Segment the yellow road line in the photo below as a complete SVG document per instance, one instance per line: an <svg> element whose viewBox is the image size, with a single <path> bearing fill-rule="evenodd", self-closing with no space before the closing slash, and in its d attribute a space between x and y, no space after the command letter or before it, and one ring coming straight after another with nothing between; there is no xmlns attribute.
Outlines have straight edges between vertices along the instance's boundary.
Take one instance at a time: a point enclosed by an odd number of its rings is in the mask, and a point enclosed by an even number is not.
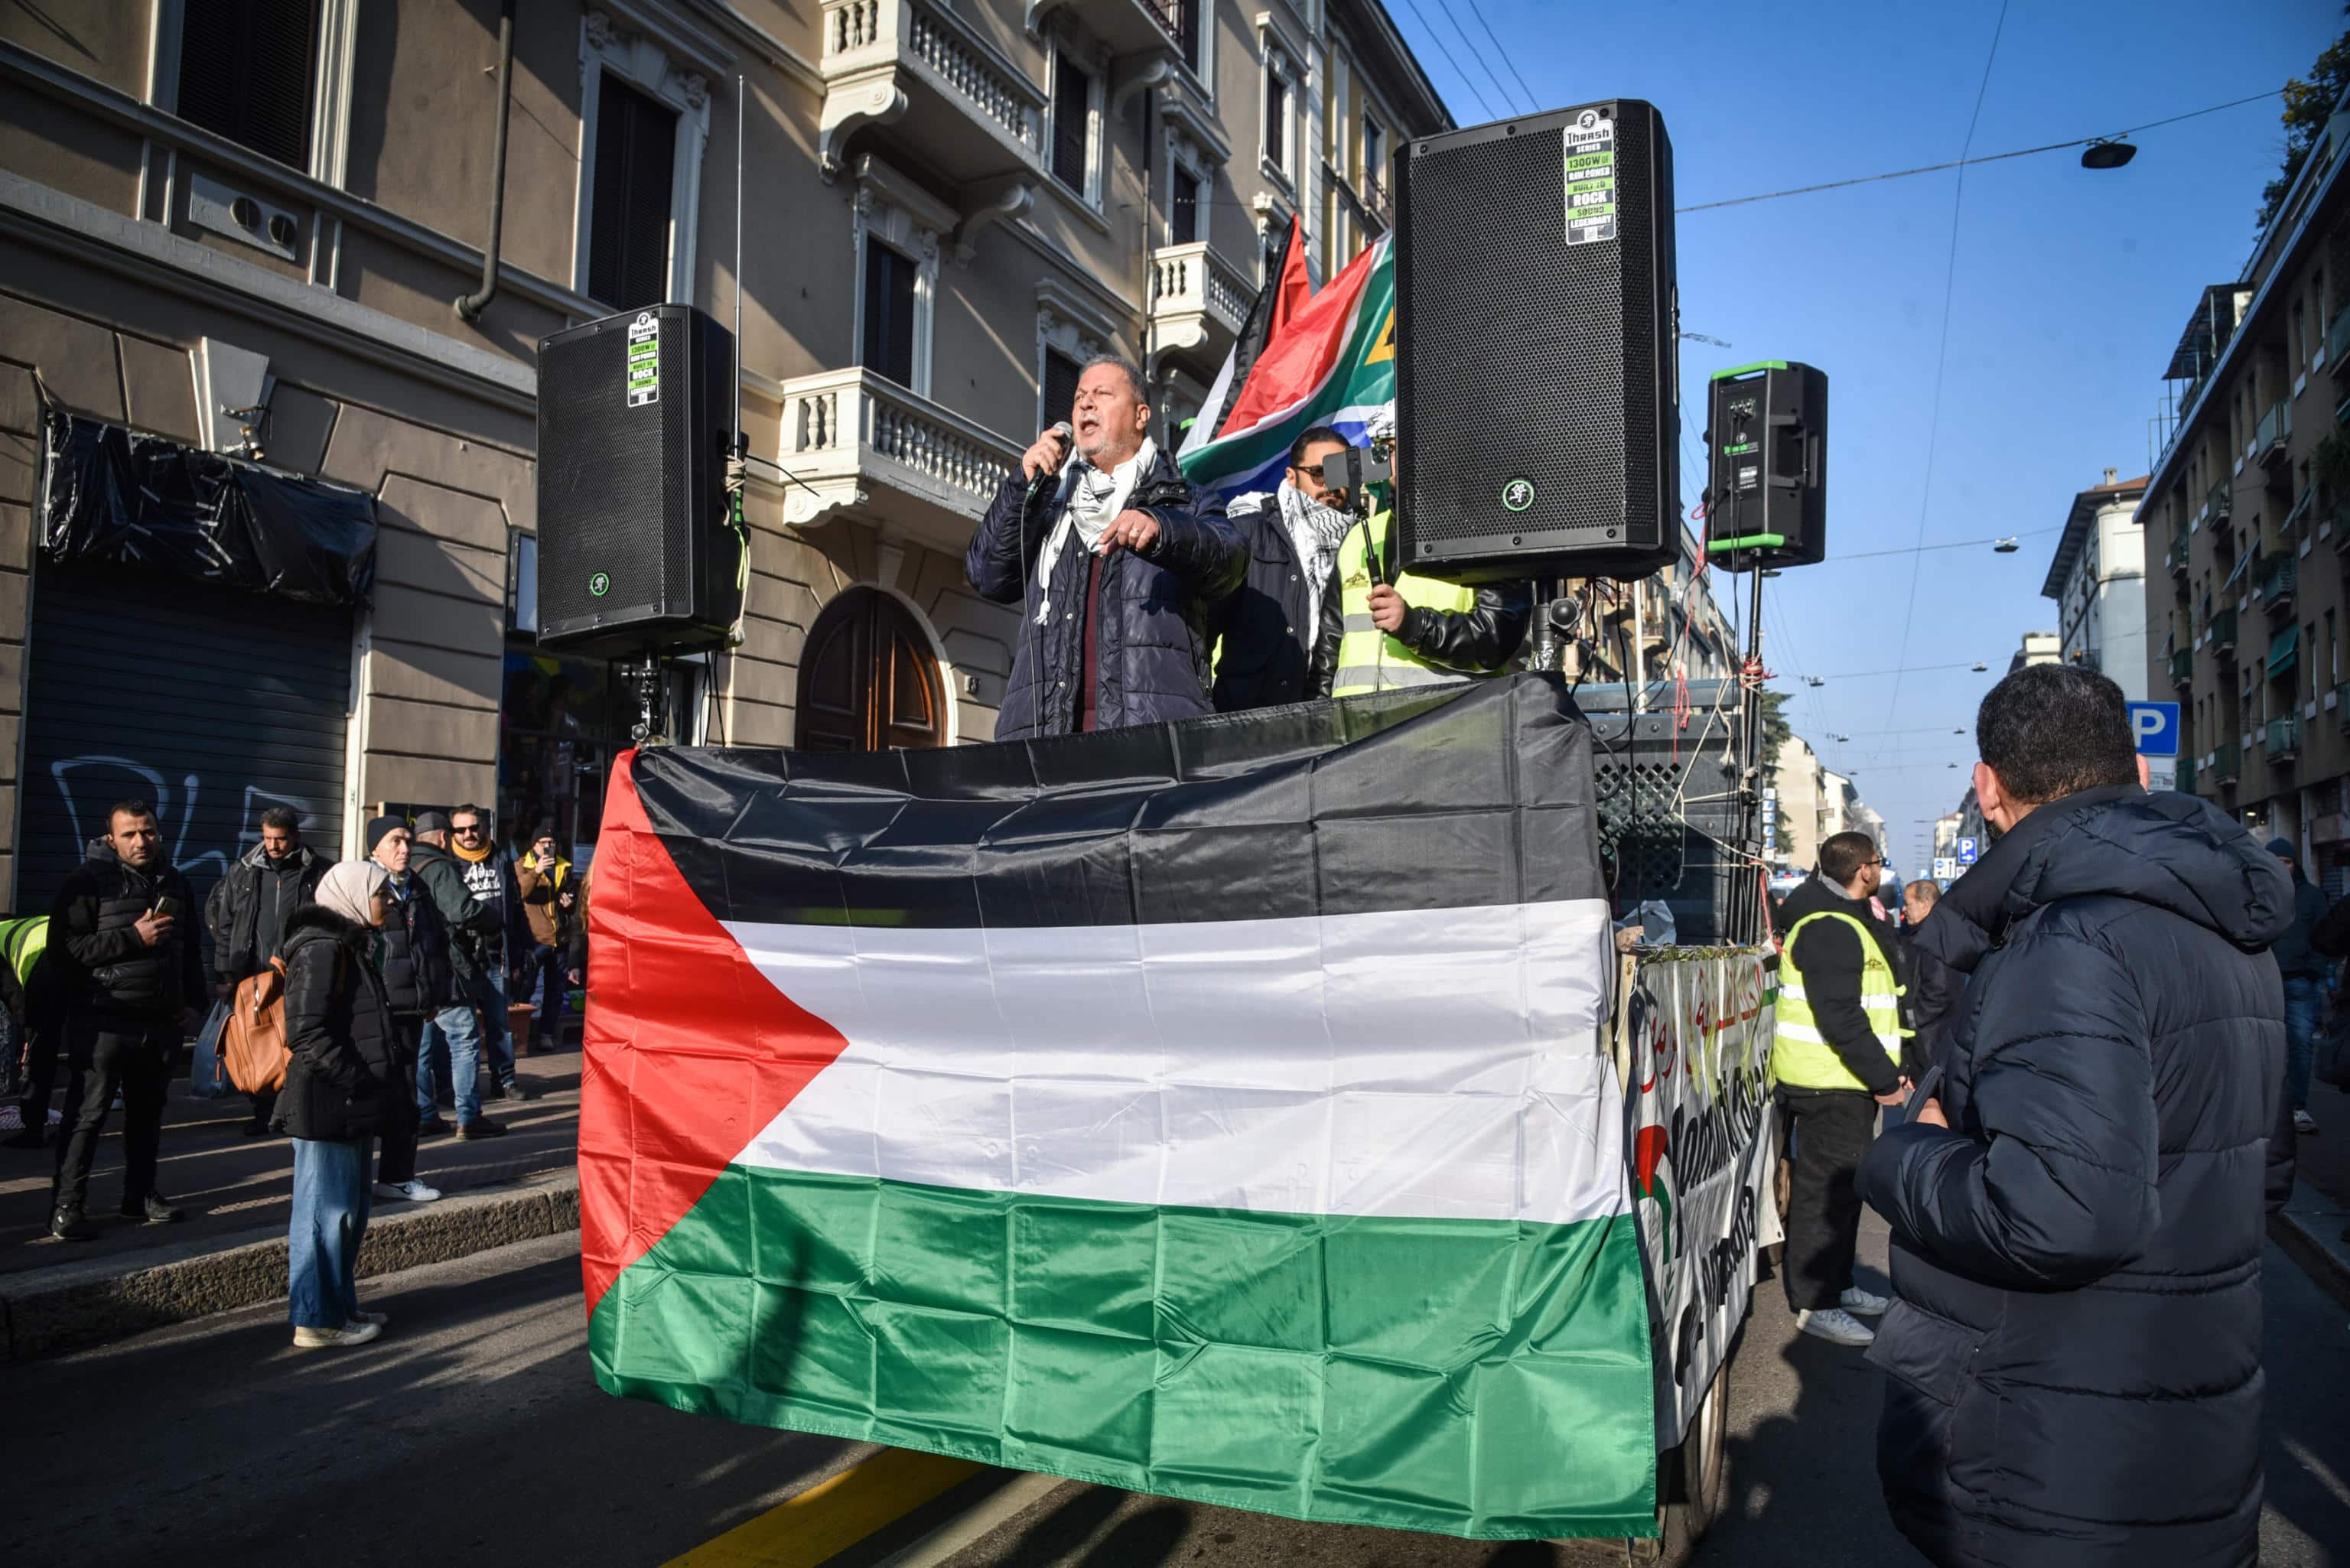
<svg viewBox="0 0 2350 1568"><path fill-rule="evenodd" d="M763 1513L672 1560L665 1568L813 1568L899 1519L977 1472L981 1467L971 1461L891 1449L811 1487Z"/></svg>

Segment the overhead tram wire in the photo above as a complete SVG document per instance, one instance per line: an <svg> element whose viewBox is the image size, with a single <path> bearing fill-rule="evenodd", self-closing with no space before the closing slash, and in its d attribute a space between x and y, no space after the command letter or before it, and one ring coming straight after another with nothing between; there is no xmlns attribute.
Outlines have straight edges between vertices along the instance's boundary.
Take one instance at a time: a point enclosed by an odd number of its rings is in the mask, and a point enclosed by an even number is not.
<svg viewBox="0 0 2350 1568"><path fill-rule="evenodd" d="M1492 108L1473 81L1461 67L1441 38L1427 22L1415 0L1404 0L1405 5L1457 77L1476 100L1488 120L1505 117L1493 115Z"/></svg>
<svg viewBox="0 0 2350 1568"><path fill-rule="evenodd" d="M1955 188L1935 370L1921 479L1918 542L1921 549L1913 559L1912 576L1902 620L1901 643L1896 664L1905 658L1915 615L1917 589L1922 572L1922 548L1930 516L1930 494L1947 365L1947 352L1963 202L1965 167L1992 73L2010 2L2002 0L1962 149ZM1897 675L1886 722L1889 724L1898 710L1900 680Z"/></svg>
<svg viewBox="0 0 2350 1568"><path fill-rule="evenodd" d="M1486 17L1479 0L1467 0L1468 6L1492 44L1494 54L1502 59L1530 105L1538 110L1540 102L1517 68L1512 53L1503 47Z"/></svg>
<svg viewBox="0 0 2350 1568"><path fill-rule="evenodd" d="M1438 8L1453 26L1470 57L1477 62L1488 80L1492 81L1497 95L1512 113L1518 113L1516 102L1512 99L1509 91L1491 65L1488 57L1473 43L1461 21L1455 6L1439 4Z"/></svg>

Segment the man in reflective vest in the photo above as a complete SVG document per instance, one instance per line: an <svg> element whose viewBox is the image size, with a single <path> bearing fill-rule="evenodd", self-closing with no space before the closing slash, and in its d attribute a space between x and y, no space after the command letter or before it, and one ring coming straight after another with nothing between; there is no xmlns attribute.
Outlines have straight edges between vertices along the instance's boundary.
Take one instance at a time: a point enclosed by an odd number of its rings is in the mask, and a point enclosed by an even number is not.
<svg viewBox="0 0 2350 1568"><path fill-rule="evenodd" d="M1789 895L1783 908L1789 928L1781 962L1773 1069L1792 1145L1793 1169L1783 1271L1789 1301L1803 1331L1842 1345L1867 1345L1875 1334L1860 1318L1884 1314L1888 1302L1855 1285L1852 1275L1861 1208L1855 1175L1872 1140L1878 1106L1904 1104L1910 1085L1901 1072L1904 1034L1894 929L1871 904L1885 861L1872 837L1848 831L1822 841L1816 875Z"/></svg>

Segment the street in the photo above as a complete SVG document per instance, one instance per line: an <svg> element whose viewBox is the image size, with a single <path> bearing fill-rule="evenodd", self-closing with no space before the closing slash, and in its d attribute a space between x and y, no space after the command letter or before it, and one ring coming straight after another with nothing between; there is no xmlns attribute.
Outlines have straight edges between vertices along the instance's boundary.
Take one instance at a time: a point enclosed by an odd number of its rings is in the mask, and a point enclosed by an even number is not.
<svg viewBox="0 0 2350 1568"><path fill-rule="evenodd" d="M14 1561L260 1568L294 1563L405 1564L666 1563L691 1552L695 1568L872 1568L983 1501L1008 1478L983 1470L881 1527L827 1517L858 1501L852 1488L832 1489L725 1545L700 1548L875 1455L871 1447L728 1425L603 1396L588 1373L576 1240L552 1238L384 1277L362 1296L394 1320L379 1346L346 1355L299 1355L287 1346L282 1306L257 1307L13 1371L10 1382ZM1745 1568L1893 1568L1918 1561L1884 1520L1870 1461L1879 1376L1853 1353L1798 1335L1767 1282L1733 1370L1730 1511L1698 1559ZM899 1568L1143 1568L1179 1562L1211 1568L1462 1568L1597 1561L1593 1552L1313 1525L1070 1483L1063 1484L953 1552L908 1552ZM2266 1254L2270 1437L2262 1561L2274 1568L2322 1568L2350 1562L2350 1339L2344 1310L2272 1246ZM1884 1231L1871 1222L1863 1256L1882 1265ZM849 1532L865 1538L837 1552L827 1543ZM942 1473L923 1462L912 1481Z"/></svg>

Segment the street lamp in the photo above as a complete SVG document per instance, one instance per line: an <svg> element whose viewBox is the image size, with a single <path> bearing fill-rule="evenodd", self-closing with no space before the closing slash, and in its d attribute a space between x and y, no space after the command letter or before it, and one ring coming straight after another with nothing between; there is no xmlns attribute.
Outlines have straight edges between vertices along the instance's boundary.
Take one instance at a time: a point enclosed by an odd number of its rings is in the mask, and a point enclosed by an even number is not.
<svg viewBox="0 0 2350 1568"><path fill-rule="evenodd" d="M2084 169L2101 171L2124 167L2135 157L2137 150L2134 145L2117 139L2095 139L2085 147L2081 156L2081 165Z"/></svg>

